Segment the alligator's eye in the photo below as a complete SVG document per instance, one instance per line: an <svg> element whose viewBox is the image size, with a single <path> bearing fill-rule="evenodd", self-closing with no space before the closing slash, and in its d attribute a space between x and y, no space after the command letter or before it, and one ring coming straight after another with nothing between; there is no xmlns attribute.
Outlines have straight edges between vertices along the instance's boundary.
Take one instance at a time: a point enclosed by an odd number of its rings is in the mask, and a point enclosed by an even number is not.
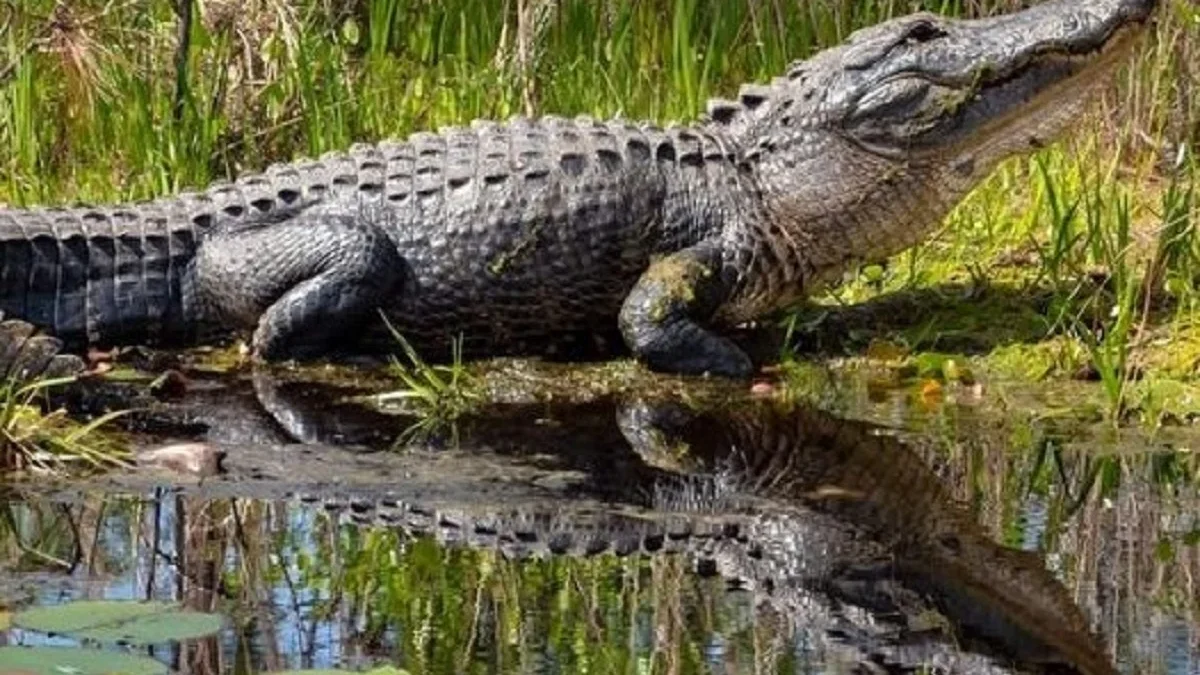
<svg viewBox="0 0 1200 675"><path fill-rule="evenodd" d="M932 86L928 81L913 77L906 77L887 82L866 93L857 102L850 118L850 123L867 122L882 122L908 118L920 112L927 100Z"/></svg>
<svg viewBox="0 0 1200 675"><path fill-rule="evenodd" d="M937 85L918 77L904 77L883 84L862 96L845 122L844 129L861 143L881 149L908 147L936 141L940 134L951 129L958 123L961 95L956 96L954 90Z"/></svg>

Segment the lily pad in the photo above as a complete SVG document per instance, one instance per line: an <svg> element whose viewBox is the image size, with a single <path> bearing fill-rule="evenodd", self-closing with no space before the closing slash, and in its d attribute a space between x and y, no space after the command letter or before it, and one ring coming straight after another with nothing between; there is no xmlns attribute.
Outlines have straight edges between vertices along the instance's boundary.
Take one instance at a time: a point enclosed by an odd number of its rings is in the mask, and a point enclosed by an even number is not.
<svg viewBox="0 0 1200 675"><path fill-rule="evenodd" d="M365 671L357 670L340 670L336 669L314 670L285 670L280 673L273 673L270 675L409 675L407 669L392 667L392 665L384 665L384 667Z"/></svg>
<svg viewBox="0 0 1200 675"><path fill-rule="evenodd" d="M125 675L161 675L169 672L166 665L151 658L109 651L63 647L29 647L7 646L0 648L0 673L11 673L23 675L61 675L68 673L75 675L108 675L114 673Z"/></svg>
<svg viewBox="0 0 1200 675"><path fill-rule="evenodd" d="M160 602L106 601L82 601L68 604L33 608L16 614L13 618L13 625L25 629L98 641L147 645L203 637L218 632L224 623L219 615L182 610L177 604Z"/></svg>

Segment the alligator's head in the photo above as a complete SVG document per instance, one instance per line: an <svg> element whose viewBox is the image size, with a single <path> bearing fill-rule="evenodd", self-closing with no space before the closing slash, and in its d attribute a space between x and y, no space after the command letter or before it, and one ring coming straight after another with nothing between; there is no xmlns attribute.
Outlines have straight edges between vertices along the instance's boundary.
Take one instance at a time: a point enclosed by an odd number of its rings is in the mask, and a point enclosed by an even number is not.
<svg viewBox="0 0 1200 675"><path fill-rule="evenodd" d="M828 275L855 261L879 259L917 243L969 189L1006 157L1041 146L1075 121L1092 93L1110 83L1112 74L1131 52L1136 37L1151 15L1157 0L1051 0L1018 13L976 20L958 20L925 13L903 17L854 33L846 43L793 66L788 75L765 87L744 89L739 103L710 105L711 121L739 141L762 181L770 209L806 236L799 239L817 251L804 259Z"/></svg>

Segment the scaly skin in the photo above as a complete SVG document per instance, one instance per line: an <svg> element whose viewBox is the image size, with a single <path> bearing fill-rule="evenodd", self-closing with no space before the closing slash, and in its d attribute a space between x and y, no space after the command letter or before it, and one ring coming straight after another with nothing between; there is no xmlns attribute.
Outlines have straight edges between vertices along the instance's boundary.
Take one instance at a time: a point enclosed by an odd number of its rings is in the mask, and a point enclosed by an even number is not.
<svg viewBox="0 0 1200 675"><path fill-rule="evenodd" d="M136 341L194 342L215 334L251 328L255 356L271 359L368 350L379 338L379 309L424 352L442 351L460 334L471 354L523 353L570 335L619 332L635 355L660 370L745 376L753 370L749 358L718 331L783 308L859 263L881 259L921 241L959 199L1003 158L1043 144L1074 119L1093 92L1106 84L1156 5L1156 0L1054 0L1008 16L964 22L925 14L896 19L854 34L846 44L796 64L768 86L744 88L737 102L712 102L705 122L663 130L649 125L546 118L450 129L282 166L195 194L118 207L0 211L0 310L49 330L72 344Z"/></svg>
<svg viewBox="0 0 1200 675"><path fill-rule="evenodd" d="M570 490L577 499L589 496L588 484L599 485L608 510L577 509L570 499L520 505L457 504L425 506L398 499L357 498L350 487L338 493L302 497L354 523L398 528L406 534L432 536L446 544L498 549L507 556L682 555L702 574L716 574L751 589L817 640L817 652L855 663L885 665L900 673L934 662L949 672L1074 672L1098 675L1117 673L1079 608L1037 555L997 545L913 451L871 425L838 418L814 409L763 406L697 417L657 405L624 407L620 416L634 448L652 462L639 469L595 476ZM645 445L651 427L678 458L678 442L686 443L693 471L662 470L651 465L660 448ZM935 614L947 619L949 634L906 637L900 618Z"/></svg>

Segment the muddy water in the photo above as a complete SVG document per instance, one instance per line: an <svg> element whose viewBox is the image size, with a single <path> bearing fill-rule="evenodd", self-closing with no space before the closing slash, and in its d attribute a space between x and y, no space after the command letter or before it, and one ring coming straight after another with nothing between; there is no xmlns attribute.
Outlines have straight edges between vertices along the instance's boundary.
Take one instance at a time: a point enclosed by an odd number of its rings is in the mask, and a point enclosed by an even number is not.
<svg viewBox="0 0 1200 675"><path fill-rule="evenodd" d="M391 447L412 420L370 412L324 385L218 380L196 382L187 397L139 418L141 443L201 440L227 452L222 474L199 479L148 469L72 482L11 484L0 493L0 602L11 610L88 598L173 600L227 617L224 632L211 639L142 649L180 673L256 673L292 668L398 666L414 673L481 672L781 672L785 673L962 672L1198 673L1200 664L1197 465L1187 438L1113 439L1015 414L949 405L921 411L900 394L815 407L754 402L713 410L681 405L681 397L600 398L586 403L496 405L460 425L459 442ZM0 637L7 644L74 644L70 639L10 627Z"/></svg>

